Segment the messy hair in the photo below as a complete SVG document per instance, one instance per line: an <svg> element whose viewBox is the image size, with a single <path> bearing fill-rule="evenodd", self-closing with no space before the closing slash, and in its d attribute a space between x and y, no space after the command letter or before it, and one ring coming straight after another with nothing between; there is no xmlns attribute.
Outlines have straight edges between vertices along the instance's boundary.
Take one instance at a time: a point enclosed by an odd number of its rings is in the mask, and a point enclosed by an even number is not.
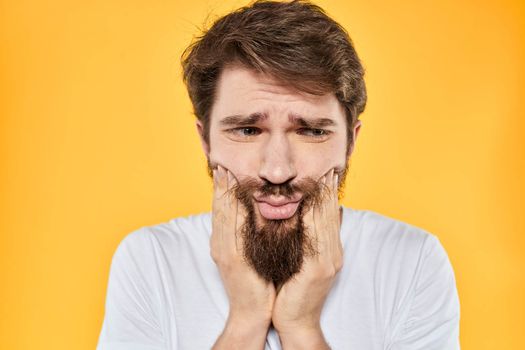
<svg viewBox="0 0 525 350"><path fill-rule="evenodd" d="M203 31L182 54L183 77L197 118L202 122L204 140L209 143L209 119L216 92L217 82L224 67L237 64L268 75L299 91L317 95L333 93L344 108L347 119L348 147L352 142L352 129L359 116L364 110L367 98L364 76L364 69L358 57L348 33L343 27L328 16L322 8L307 1L299 0L285 2L258 0L220 18L208 29Z"/></svg>

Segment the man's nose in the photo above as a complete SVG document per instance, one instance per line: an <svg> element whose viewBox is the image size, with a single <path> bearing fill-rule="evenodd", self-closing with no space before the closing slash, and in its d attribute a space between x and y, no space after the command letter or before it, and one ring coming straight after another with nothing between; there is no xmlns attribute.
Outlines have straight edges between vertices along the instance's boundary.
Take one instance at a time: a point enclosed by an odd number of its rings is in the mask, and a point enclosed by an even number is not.
<svg viewBox="0 0 525 350"><path fill-rule="evenodd" d="M282 184L296 177L297 173L294 164L294 159L293 150L285 134L273 134L262 147L261 154L261 161L259 171L259 177L273 184Z"/></svg>

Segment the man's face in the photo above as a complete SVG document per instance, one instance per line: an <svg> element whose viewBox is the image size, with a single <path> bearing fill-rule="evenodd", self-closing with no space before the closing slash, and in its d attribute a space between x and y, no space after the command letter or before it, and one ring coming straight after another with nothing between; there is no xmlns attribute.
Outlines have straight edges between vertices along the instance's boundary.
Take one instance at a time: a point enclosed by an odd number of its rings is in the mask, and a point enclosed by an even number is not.
<svg viewBox="0 0 525 350"><path fill-rule="evenodd" d="M272 78L240 66L224 68L218 82L214 104L210 116L209 142L203 144L210 166L220 164L230 170L237 179L248 177L276 184L298 181L307 177L318 179L333 168L341 172L345 169L347 160L347 147L346 116L343 108L334 95L316 96L295 91ZM354 143L360 127L360 121L354 128Z"/></svg>
<svg viewBox="0 0 525 350"><path fill-rule="evenodd" d="M353 149L353 145L348 145L346 118L344 109L333 94L317 96L296 91L272 78L239 66L224 68L218 82L214 104L210 116L209 144L202 137L202 124L197 123L209 165L213 168L219 165L228 169L238 180L243 203L248 211L249 216L246 230L253 230L253 237L260 237L259 231L268 231L270 241L266 242L272 252L266 252L258 247L265 242L252 241L255 247L244 247L263 254L252 259L258 260L271 253L273 260L280 255L274 251L274 246L283 246L282 258L290 257L290 245L305 248L308 244L303 235L302 215L306 199L318 197L320 188L313 185L333 168L343 176L347 165L347 158ZM299 269L303 254L308 249L300 249L294 258L298 264L295 270ZM274 241L275 237L287 238L294 237L295 241L284 244ZM354 143L360 126L360 121L354 129ZM271 278L275 280L285 279L289 276ZM298 272L289 271L288 275Z"/></svg>

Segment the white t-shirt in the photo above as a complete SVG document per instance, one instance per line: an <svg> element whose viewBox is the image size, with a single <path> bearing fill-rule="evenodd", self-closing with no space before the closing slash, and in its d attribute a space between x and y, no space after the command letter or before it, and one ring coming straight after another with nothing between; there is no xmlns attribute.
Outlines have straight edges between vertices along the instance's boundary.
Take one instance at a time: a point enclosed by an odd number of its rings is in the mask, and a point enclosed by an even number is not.
<svg viewBox="0 0 525 350"><path fill-rule="evenodd" d="M368 210L359 210L343 207L341 238L344 249L344 263L325 302L321 317L321 327L326 340L332 349L381 350L419 349L430 350L459 350L459 302L453 270L445 250L437 237L419 228ZM166 223L143 227L127 235L118 246L112 260L108 285L105 314L97 350L210 349L222 331L228 315L228 299L217 268L210 255L211 213L172 219ZM265 349L281 349L279 338L274 329L269 330Z"/></svg>

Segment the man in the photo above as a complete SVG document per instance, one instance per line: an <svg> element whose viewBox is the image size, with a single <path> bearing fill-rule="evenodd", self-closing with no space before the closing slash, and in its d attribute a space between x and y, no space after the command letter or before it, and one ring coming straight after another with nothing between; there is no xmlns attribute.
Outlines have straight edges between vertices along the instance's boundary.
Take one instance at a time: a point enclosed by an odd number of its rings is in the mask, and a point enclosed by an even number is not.
<svg viewBox="0 0 525 350"><path fill-rule="evenodd" d="M279 2L258 1L220 19L183 54L184 77L197 118L197 126L214 186L212 213L174 219L166 223L142 228L128 235L120 244L113 258L107 294L106 313L97 349L390 349L459 349L459 304L453 271L445 251L435 236L421 229L370 211L341 207L338 203L348 165L361 125L358 116L364 110L366 99L363 69L347 33L318 7L305 1Z"/></svg>

